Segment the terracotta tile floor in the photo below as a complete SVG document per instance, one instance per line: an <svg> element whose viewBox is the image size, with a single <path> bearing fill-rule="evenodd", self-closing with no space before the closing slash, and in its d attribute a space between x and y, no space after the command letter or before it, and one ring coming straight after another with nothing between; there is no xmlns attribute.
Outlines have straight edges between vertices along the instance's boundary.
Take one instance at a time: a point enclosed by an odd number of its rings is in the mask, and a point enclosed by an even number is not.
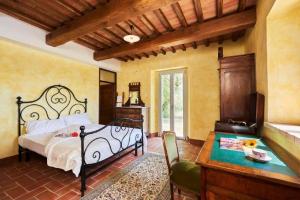
<svg viewBox="0 0 300 200"><path fill-rule="evenodd" d="M80 198L79 187L80 189L80 180L74 176L72 172L65 172L61 170L53 168L47 166L45 158L37 155L32 155L29 162L24 161L20 163L16 160L13 161L0 167L0 200L10 200L14 199L21 200L50 200L54 199L63 200L74 200ZM105 169L99 172L87 180L87 186L89 191L96 187L107 177L113 174L123 168L137 158L132 154L130 154L115 162ZM182 158L190 160L195 160L200 148L183 141L179 141L178 144L180 152ZM152 138L148 140L148 151L151 152L163 153L163 150L161 138ZM191 199L193 197L183 192L181 196L175 194L176 199Z"/></svg>

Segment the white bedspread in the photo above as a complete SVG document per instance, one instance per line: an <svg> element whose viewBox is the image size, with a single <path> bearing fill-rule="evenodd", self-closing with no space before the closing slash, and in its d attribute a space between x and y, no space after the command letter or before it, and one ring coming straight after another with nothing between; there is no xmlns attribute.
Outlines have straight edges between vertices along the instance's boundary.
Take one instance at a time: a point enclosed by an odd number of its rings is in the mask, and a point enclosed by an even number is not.
<svg viewBox="0 0 300 200"><path fill-rule="evenodd" d="M124 131L116 132L114 127L109 126L99 132L90 135L85 137L85 145L86 150L85 155L85 162L88 164L95 163L103 160L113 155L112 151L115 153L119 151L121 147L125 148L130 145L133 145L136 141L140 139L142 134L140 129L134 129L130 128L130 130L127 134L128 128ZM59 137L52 137L46 146L45 151L48 166L62 169L66 171L72 170L74 174L78 177L80 172L81 164L81 142L80 137L69 137L65 138ZM85 132L90 132L98 129L104 126L103 125L93 124L84 126L86 127ZM68 131L71 132L75 131L80 133L79 126L71 126L73 127L68 127ZM147 139L144 133L144 147L145 153L147 150ZM123 141L122 144L111 136L111 127L113 130L113 136L121 141Z"/></svg>

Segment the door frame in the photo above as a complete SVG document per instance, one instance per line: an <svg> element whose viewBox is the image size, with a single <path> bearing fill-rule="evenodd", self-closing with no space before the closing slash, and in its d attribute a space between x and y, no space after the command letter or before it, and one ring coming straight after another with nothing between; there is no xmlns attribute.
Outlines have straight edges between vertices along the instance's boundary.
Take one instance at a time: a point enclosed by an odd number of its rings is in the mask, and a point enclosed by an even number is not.
<svg viewBox="0 0 300 200"><path fill-rule="evenodd" d="M177 73L183 73L183 124L183 138L175 136L179 139L187 139L188 135L188 85L187 68L181 68L179 69L175 69L160 71L158 73L159 78L158 79L159 84L158 96L159 94L158 103L158 109L159 113L158 114L159 128L159 132L162 132L162 128L161 107L161 97L162 93L161 88L161 75L163 75L170 74L170 101L170 116L174 116L174 98L171 98L173 95L174 97L173 91L174 87L172 83L173 83L173 75L171 74ZM170 117L170 126L171 130L174 130L174 117Z"/></svg>
<svg viewBox="0 0 300 200"><path fill-rule="evenodd" d="M99 72L98 77L99 77L98 90L98 123L100 123L100 112L101 114L100 101L101 101L100 92L101 83L106 83L115 85L114 86L114 102L116 102L117 90L117 74L116 72L101 68L99 68ZM101 80L101 71L104 71L109 72L114 74L114 82L106 81L105 80ZM114 112L113 114L115 119L115 106L114 108Z"/></svg>

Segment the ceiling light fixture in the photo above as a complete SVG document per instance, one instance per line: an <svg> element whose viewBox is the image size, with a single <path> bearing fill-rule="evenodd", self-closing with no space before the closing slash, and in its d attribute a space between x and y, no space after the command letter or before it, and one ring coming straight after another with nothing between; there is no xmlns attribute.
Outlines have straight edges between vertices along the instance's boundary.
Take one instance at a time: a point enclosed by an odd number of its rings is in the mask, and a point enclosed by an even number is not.
<svg viewBox="0 0 300 200"><path fill-rule="evenodd" d="M140 41L140 37L136 35L133 34L134 27L132 26L134 25L130 25L131 34L126 35L123 37L124 41L125 41L129 43L134 43Z"/></svg>

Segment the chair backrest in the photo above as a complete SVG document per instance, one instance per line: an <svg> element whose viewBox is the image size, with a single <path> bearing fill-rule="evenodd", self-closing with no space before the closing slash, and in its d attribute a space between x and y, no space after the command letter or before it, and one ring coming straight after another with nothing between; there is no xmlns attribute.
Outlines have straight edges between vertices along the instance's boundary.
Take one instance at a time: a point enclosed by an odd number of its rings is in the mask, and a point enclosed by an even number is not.
<svg viewBox="0 0 300 200"><path fill-rule="evenodd" d="M168 131L164 131L162 135L163 143L164 150L166 158L169 171L170 171L171 167L174 162L178 162L179 160L179 155L178 148L177 144L176 135L174 132Z"/></svg>

